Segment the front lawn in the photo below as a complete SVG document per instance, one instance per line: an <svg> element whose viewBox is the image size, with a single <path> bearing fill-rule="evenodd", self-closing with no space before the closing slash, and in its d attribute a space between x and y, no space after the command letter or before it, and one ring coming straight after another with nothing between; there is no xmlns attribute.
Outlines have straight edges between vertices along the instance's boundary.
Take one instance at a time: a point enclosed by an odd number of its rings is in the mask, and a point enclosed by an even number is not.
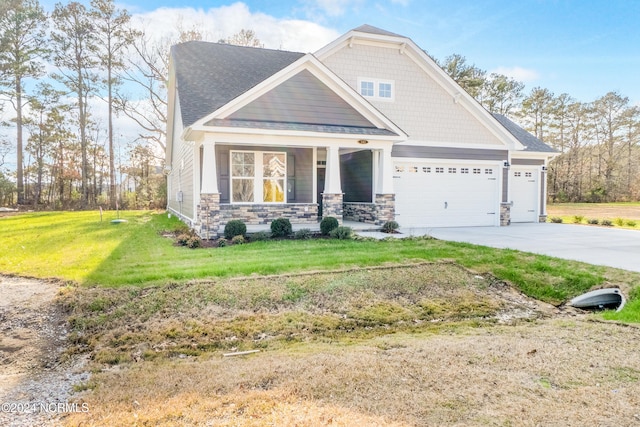
<svg viewBox="0 0 640 427"><path fill-rule="evenodd" d="M489 272L501 280L508 280L529 296L556 304L605 282L630 287L639 282L640 275L619 270L514 251L489 248L425 238L391 239L379 241L329 240L289 240L267 241L221 248L193 249L175 246L173 239L161 235L177 228L182 223L162 213L143 211L121 212L127 222L116 224L110 222L116 215L112 212L106 213L102 222L98 212L69 212L35 213L0 218L0 253L0 273L72 281L80 284L114 287L132 285L147 286L215 277L230 277L333 270L358 266L370 266L427 261L452 261L481 274Z"/></svg>
<svg viewBox="0 0 640 427"><path fill-rule="evenodd" d="M557 305L593 287L620 285L632 299L621 313L604 312L607 318L640 323L640 274L526 253L420 238L373 240L273 240L217 248L193 249L177 246L168 235L182 225L176 219L157 212L122 212L127 222L112 225L113 213L107 213L102 223L97 212L53 212L0 217L0 273L69 281L71 286L60 287L56 305L69 324L65 358L86 353L92 375L85 383L76 384L75 400L88 404L89 413L71 413L62 422L66 425L313 425L442 425L537 424L580 425L610 421L619 426L632 419L639 402L637 349L638 329L612 322L602 322L525 298L503 282L508 281L528 295Z"/></svg>

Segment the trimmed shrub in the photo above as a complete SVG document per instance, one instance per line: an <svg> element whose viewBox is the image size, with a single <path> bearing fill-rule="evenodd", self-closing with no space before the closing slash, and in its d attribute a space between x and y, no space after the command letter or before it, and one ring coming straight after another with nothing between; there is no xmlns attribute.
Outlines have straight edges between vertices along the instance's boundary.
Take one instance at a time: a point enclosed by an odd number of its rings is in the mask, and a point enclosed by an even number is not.
<svg viewBox="0 0 640 427"><path fill-rule="evenodd" d="M202 241L199 237L194 235L195 236L192 236L187 240L186 245L187 247L193 249L198 248L202 246Z"/></svg>
<svg viewBox="0 0 640 427"><path fill-rule="evenodd" d="M231 243L235 245L236 244L238 245L246 243L246 241L243 235L236 235L231 238Z"/></svg>
<svg viewBox="0 0 640 427"><path fill-rule="evenodd" d="M588 224L597 225L599 224L599 220L594 218L588 220Z"/></svg>
<svg viewBox="0 0 640 427"><path fill-rule="evenodd" d="M619 218L619 217L614 220L615 225L619 226L623 226L625 224L625 220L623 218Z"/></svg>
<svg viewBox="0 0 640 427"><path fill-rule="evenodd" d="M627 226L632 227L636 227L637 223L636 221L632 220L628 220L626 223Z"/></svg>
<svg viewBox="0 0 640 427"><path fill-rule="evenodd" d="M562 223L563 221L563 219L559 217L551 217L550 220L552 223Z"/></svg>
<svg viewBox="0 0 640 427"><path fill-rule="evenodd" d="M288 218L278 218L273 220L271 224L271 231L272 237L286 237L292 234L292 226Z"/></svg>
<svg viewBox="0 0 640 427"><path fill-rule="evenodd" d="M352 230L350 227L346 226L339 226L330 232L330 236L335 239L343 240L350 239L352 234Z"/></svg>
<svg viewBox="0 0 640 427"><path fill-rule="evenodd" d="M573 223L578 224L582 223L584 219L584 216L579 215L575 215L573 218Z"/></svg>
<svg viewBox="0 0 640 427"><path fill-rule="evenodd" d="M269 239L271 235L267 232L263 231L259 231L259 232L252 233L249 238L253 241L265 241Z"/></svg>
<svg viewBox="0 0 640 427"><path fill-rule="evenodd" d="M327 216L329 217L324 217L321 222L320 225L321 234L327 236L335 229L338 228L339 224L338 220L334 217L333 217Z"/></svg>
<svg viewBox="0 0 640 427"><path fill-rule="evenodd" d="M613 225L612 221L607 219L603 219L601 222L601 225L606 226L611 226Z"/></svg>
<svg viewBox="0 0 640 427"><path fill-rule="evenodd" d="M312 235L312 234L311 230L307 228L297 230L294 234L294 238L298 240L302 240L311 239Z"/></svg>
<svg viewBox="0 0 640 427"><path fill-rule="evenodd" d="M228 242L227 239L220 237L216 242L218 247L223 247L227 246Z"/></svg>
<svg viewBox="0 0 640 427"><path fill-rule="evenodd" d="M224 235L226 239L231 239L236 236L245 236L247 229L245 224L240 220L230 220L225 226L224 231Z"/></svg>
<svg viewBox="0 0 640 427"><path fill-rule="evenodd" d="M399 224L395 221L391 220L393 221L388 221L383 224L382 228L382 232L387 233L393 233L399 228Z"/></svg>
<svg viewBox="0 0 640 427"><path fill-rule="evenodd" d="M190 238L192 237L191 234L185 233L181 234L176 237L176 242L181 246L186 246Z"/></svg>

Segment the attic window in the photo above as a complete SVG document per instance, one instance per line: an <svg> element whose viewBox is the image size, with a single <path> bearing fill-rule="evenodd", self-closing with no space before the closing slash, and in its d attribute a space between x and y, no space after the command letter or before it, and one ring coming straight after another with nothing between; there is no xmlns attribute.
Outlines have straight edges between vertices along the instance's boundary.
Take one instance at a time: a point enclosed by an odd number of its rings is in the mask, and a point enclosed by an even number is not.
<svg viewBox="0 0 640 427"><path fill-rule="evenodd" d="M360 94L366 97L373 97L374 95L374 83L371 81L361 81L360 84Z"/></svg>
<svg viewBox="0 0 640 427"><path fill-rule="evenodd" d="M377 100L393 101L395 96L394 91L394 82L389 80L385 80L369 78L359 78L358 83L359 93L364 97Z"/></svg>

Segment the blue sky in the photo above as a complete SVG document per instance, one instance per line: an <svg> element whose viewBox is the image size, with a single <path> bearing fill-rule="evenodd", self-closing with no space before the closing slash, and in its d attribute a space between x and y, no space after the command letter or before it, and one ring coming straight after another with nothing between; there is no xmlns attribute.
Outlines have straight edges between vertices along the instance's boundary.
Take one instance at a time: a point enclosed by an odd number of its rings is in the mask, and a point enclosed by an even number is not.
<svg viewBox="0 0 640 427"><path fill-rule="evenodd" d="M126 8L148 33L158 37L165 36L180 25L184 28L199 27L212 42L231 35L243 29L253 29L266 47L304 52L314 52L347 31L367 23L408 37L440 61L453 52L465 56L469 62L489 72L500 72L524 82L526 94L536 87L547 88L555 94L567 93L579 101L591 102L611 91L616 91L629 98L632 104L640 105L640 0L358 0L248 0L242 1L192 0L117 0L119 7ZM137 126L121 116L116 123L116 130L124 140L136 139ZM50 12L57 2L66 0L39 0L45 9ZM96 104L94 113L97 117L105 113L103 104ZM75 0L87 5L91 0Z"/></svg>
<svg viewBox="0 0 640 427"><path fill-rule="evenodd" d="M253 29L266 47L311 52L351 29L365 23L409 37L435 58L442 59L454 52L465 56L469 62L489 72L501 72L524 82L526 92L537 86L547 88L557 95L567 93L580 101L590 102L610 91L616 91L640 106L640 1L636 0L419 0L296 0L285 1L263 0L246 0L242 2L203 0L125 0L119 4L135 15L143 16L154 30L166 29L179 18L185 28L192 23L208 30L213 40L230 35L242 28ZM52 8L54 0L42 0L46 9Z"/></svg>

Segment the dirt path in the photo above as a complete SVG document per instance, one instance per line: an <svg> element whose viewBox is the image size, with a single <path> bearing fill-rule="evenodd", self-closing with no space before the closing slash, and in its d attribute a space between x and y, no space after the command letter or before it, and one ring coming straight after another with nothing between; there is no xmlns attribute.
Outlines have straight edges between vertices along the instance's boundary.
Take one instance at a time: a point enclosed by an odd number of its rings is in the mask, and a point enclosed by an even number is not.
<svg viewBox="0 0 640 427"><path fill-rule="evenodd" d="M65 414L69 409L67 404L73 385L86 380L87 374L81 372L82 360L63 360L63 352L66 344L67 332L65 321L59 307L54 301L59 290L59 285L38 280L0 276L0 361L0 425L11 426L58 425L59 417Z"/></svg>

